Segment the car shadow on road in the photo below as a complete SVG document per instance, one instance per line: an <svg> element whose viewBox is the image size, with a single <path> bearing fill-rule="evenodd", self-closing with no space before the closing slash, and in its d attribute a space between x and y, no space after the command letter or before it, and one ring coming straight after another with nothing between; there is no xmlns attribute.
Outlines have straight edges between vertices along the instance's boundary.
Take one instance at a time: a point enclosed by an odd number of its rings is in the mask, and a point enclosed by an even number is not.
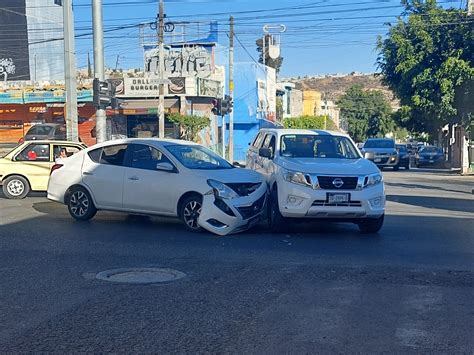
<svg viewBox="0 0 474 355"><path fill-rule="evenodd" d="M33 191L29 193L27 197L46 197L48 193L44 192L37 191ZM0 187L0 199L7 199L7 197L6 197Z"/></svg>
<svg viewBox="0 0 474 355"><path fill-rule="evenodd" d="M460 190L450 189L434 186L425 185L419 184L397 183L389 182L385 182L385 185L391 187L397 187L411 189L415 189L434 190L438 190L448 192L460 193L465 194L471 195L471 192L464 191Z"/></svg>
<svg viewBox="0 0 474 355"><path fill-rule="evenodd" d="M387 200L393 202L416 206L427 208L434 208L442 210L456 211L461 212L470 212L474 213L474 204L472 199L466 199L446 198L442 197L422 196L389 195L387 195Z"/></svg>

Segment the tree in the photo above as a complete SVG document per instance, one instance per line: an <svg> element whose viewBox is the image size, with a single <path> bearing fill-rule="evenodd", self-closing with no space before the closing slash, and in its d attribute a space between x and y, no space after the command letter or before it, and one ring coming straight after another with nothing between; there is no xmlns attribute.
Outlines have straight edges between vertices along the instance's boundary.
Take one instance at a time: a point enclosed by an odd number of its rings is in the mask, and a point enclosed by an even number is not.
<svg viewBox="0 0 474 355"><path fill-rule="evenodd" d="M364 141L369 137L382 137L393 130L394 126L391 116L391 108L390 104L381 91L366 91L359 85L355 85L348 89L346 93L340 97L337 103L341 110L341 118L348 121L348 132L355 141L360 142Z"/></svg>
<svg viewBox="0 0 474 355"><path fill-rule="evenodd" d="M300 117L289 118L283 119L283 124L285 128L296 129L321 129L334 130L338 130L336 124L327 116L298 116Z"/></svg>
<svg viewBox="0 0 474 355"><path fill-rule="evenodd" d="M204 117L192 115L181 115L176 113L169 116L169 120L180 126L181 130L180 139L191 141L196 141L198 137L199 132L210 125L210 120L208 117Z"/></svg>
<svg viewBox="0 0 474 355"><path fill-rule="evenodd" d="M377 62L384 77L384 81L400 99L402 105L398 116L401 124L411 130L432 133L448 123L461 123L468 125L473 116L474 78L474 28L472 20L468 18L464 11L456 9L444 9L437 5L436 0L402 0L405 7L404 17L399 18L396 24L391 27L385 39L379 37L378 42L379 55Z"/></svg>
<svg viewBox="0 0 474 355"><path fill-rule="evenodd" d="M277 73L279 73L282 65L283 63L283 57L280 56L274 59L270 57L269 50L269 43L271 43L271 35L267 34L266 36L265 34L265 64L270 67L275 69ZM256 41L257 49L258 53L259 51L259 63L263 64L263 38L261 38Z"/></svg>

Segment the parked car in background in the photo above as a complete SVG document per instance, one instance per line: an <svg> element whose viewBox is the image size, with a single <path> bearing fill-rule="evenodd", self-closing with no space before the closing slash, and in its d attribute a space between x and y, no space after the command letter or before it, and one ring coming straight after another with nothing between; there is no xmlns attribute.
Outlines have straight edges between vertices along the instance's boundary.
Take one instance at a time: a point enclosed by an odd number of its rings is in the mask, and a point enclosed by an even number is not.
<svg viewBox="0 0 474 355"><path fill-rule="evenodd" d="M347 135L341 133L313 130L263 129L258 134L248 152L246 163L248 167L265 176L270 190L270 198L268 216L270 227L277 232L288 226L287 218L312 219L325 219L331 221L356 223L363 233L375 233L381 229L384 221L385 199L383 176L375 164L363 158L353 142Z"/></svg>
<svg viewBox="0 0 474 355"><path fill-rule="evenodd" d="M445 157L444 153L442 149L434 146L422 146L415 156L415 163L417 167L429 166L440 167L444 167L445 163Z"/></svg>
<svg viewBox="0 0 474 355"><path fill-rule="evenodd" d="M64 159L73 155L86 148L84 144L65 141L48 141L39 140L24 142L16 147L0 160L0 184L6 197L12 199L20 199L26 197L30 191L46 191L51 168L58 159Z"/></svg>
<svg viewBox="0 0 474 355"><path fill-rule="evenodd" d="M57 165L53 166L48 188L48 198L67 205L72 218L82 221L93 218L98 209L150 215L158 215L178 217L182 220L186 228L192 231L199 231L203 228L216 234L223 235L240 232L258 223L264 214L267 194L267 186L262 175L251 170L236 168L216 154L204 147L195 143L178 140L151 139L130 139L111 141L93 146Z"/></svg>
<svg viewBox="0 0 474 355"><path fill-rule="evenodd" d="M397 144L396 147L397 150L399 155L399 167L402 167L408 170L410 169L411 161L411 154L406 144Z"/></svg>
<svg viewBox="0 0 474 355"><path fill-rule="evenodd" d="M32 126L27 132L25 136L21 139L19 143L23 143L24 141L41 140L66 140L66 125L62 124L50 123L44 124L37 124Z"/></svg>
<svg viewBox="0 0 474 355"><path fill-rule="evenodd" d="M391 139L381 138L370 138L364 143L364 147L362 148L362 152L365 158L372 161L381 169L388 167L391 167L395 170L399 170L399 155L396 149L395 145L395 141Z"/></svg>

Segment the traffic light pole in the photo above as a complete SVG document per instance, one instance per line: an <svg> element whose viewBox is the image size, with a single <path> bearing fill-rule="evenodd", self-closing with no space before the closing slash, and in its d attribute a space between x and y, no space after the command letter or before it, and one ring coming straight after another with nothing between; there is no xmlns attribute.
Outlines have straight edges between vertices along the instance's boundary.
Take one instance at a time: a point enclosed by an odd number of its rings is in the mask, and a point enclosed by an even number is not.
<svg viewBox="0 0 474 355"><path fill-rule="evenodd" d="M75 58L74 21L72 7L72 0L63 0L62 4L63 8L64 34L64 56L65 78L66 97L65 110L65 115L67 138L70 141L78 141L78 120L77 97L76 67Z"/></svg>
<svg viewBox="0 0 474 355"><path fill-rule="evenodd" d="M234 19L232 15L230 18L229 51L229 93L231 100L233 99L234 85ZM229 115L229 152L228 159L232 164L234 160L234 114L231 108Z"/></svg>
<svg viewBox="0 0 474 355"><path fill-rule="evenodd" d="M103 0L93 0L92 5L93 29L94 62L94 77L102 82L105 81L104 58L103 31L102 1ZM101 143L107 141L106 122L106 110L99 106L96 108L96 135L97 143Z"/></svg>
<svg viewBox="0 0 474 355"><path fill-rule="evenodd" d="M159 5L159 25L158 29L159 31L158 35L159 45L159 61L158 65L159 75L159 92L158 115L158 122L159 138L165 138L165 126L164 103L164 46L164 5L163 0L160 0Z"/></svg>

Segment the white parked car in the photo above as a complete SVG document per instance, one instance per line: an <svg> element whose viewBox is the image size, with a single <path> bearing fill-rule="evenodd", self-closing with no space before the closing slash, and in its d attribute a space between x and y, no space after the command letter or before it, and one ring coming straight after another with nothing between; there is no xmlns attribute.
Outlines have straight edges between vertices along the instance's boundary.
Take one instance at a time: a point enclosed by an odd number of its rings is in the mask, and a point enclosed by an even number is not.
<svg viewBox="0 0 474 355"><path fill-rule="evenodd" d="M95 216L97 210L109 210L133 213L179 217L190 231L198 231L203 228L219 235L239 232L248 228L259 222L265 210L267 186L263 176L251 170L236 168L216 154L200 145L190 142L174 140L142 139L125 139L96 145L63 160L52 168L48 188L48 198L67 205L71 216L77 220L87 220Z"/></svg>
<svg viewBox="0 0 474 355"><path fill-rule="evenodd" d="M379 232L383 224L385 207L385 194L382 174L375 164L363 158L352 140L346 135L334 132L306 130L264 129L259 132L249 150L246 161L247 167L265 175L270 188L269 219L270 226L277 232L287 225L285 218L331 219L356 223L361 231L367 233Z"/></svg>

